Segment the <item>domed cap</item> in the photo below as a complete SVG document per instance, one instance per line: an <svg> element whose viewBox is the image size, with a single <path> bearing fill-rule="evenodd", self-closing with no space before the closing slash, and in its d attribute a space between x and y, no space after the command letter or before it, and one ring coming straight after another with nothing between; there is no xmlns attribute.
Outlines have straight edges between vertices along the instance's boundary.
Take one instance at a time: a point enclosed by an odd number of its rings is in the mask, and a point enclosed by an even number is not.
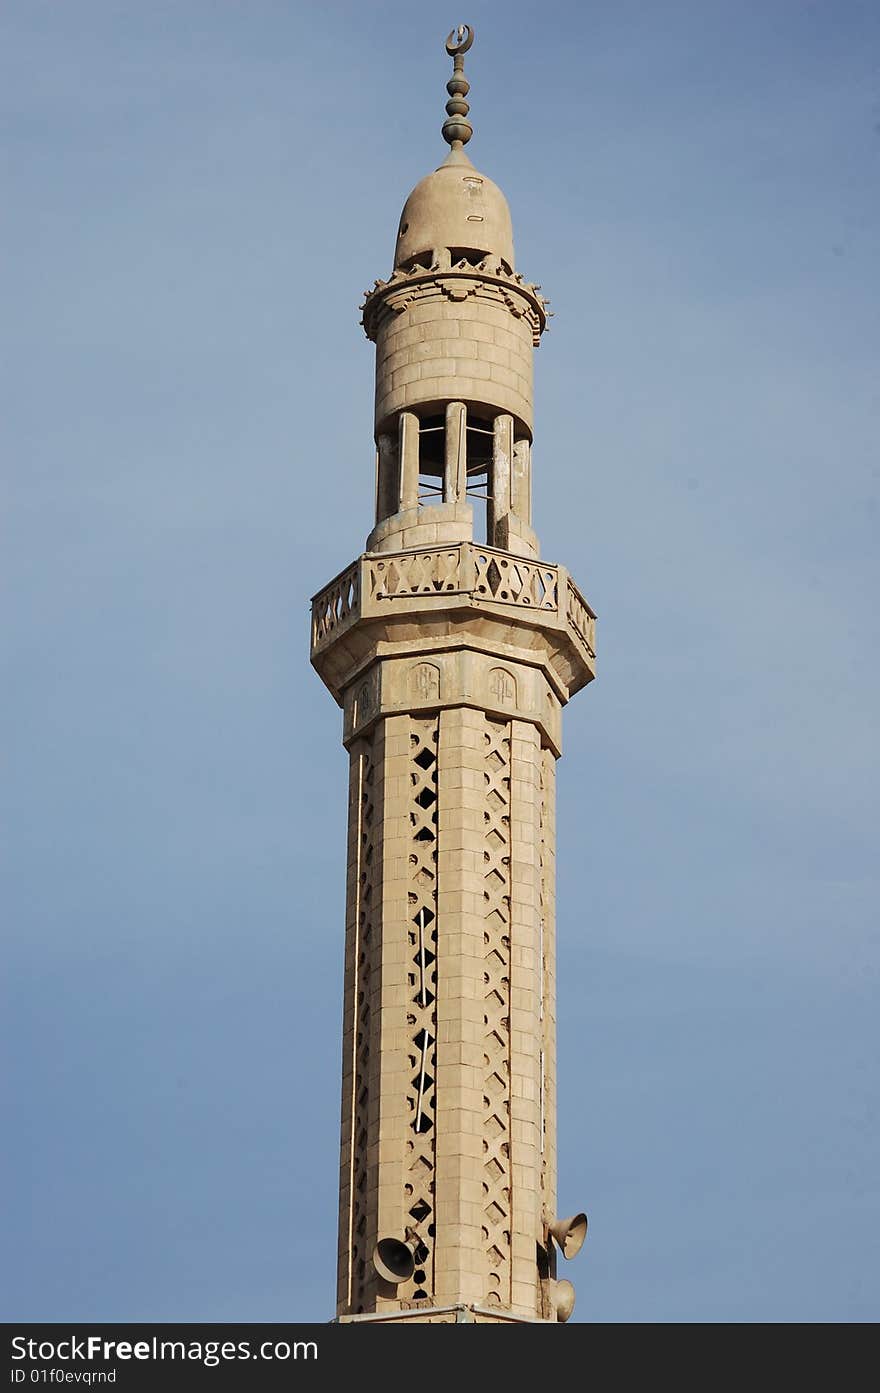
<svg viewBox="0 0 880 1393"><path fill-rule="evenodd" d="M514 257L511 215L504 195L495 183L477 171L463 151L455 161L451 151L447 161L417 184L407 200L401 216L395 252L394 267L406 269L413 260L437 248L451 248L453 264L459 258L456 254L476 253L497 255L513 271Z"/></svg>
<svg viewBox="0 0 880 1393"><path fill-rule="evenodd" d="M453 76L446 85L450 96L446 105L447 117L441 132L451 147L446 160L434 171L419 182L408 197L401 216L394 258L394 269L408 269L413 261L438 248L451 249L453 263L464 254L496 255L513 271L514 257L511 215L505 197L496 184L475 169L462 147L472 136L472 127L467 118L469 84L463 73L464 54L473 43L473 30L465 24L449 34L445 47L454 61Z"/></svg>

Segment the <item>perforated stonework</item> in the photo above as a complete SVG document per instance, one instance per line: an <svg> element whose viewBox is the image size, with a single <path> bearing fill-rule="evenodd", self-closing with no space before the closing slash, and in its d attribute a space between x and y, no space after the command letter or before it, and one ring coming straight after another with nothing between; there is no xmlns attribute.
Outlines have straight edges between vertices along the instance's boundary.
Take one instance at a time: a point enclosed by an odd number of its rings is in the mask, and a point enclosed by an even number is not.
<svg viewBox="0 0 880 1393"><path fill-rule="evenodd" d="M313 604L312 615L312 648L328 641L335 632L357 616L359 605L359 591L360 569L356 562L326 587Z"/></svg>
<svg viewBox="0 0 880 1393"><path fill-rule="evenodd" d="M485 787L483 862L485 915L483 976L484 1014L483 1238L488 1262L487 1300L492 1304L510 1304L511 1294L510 1024L510 932L511 910L510 852L510 725L486 718L483 780Z"/></svg>
<svg viewBox="0 0 880 1393"><path fill-rule="evenodd" d="M405 1223L418 1237L413 1278L398 1289L401 1300L423 1300L434 1294L435 1123L434 1090L436 1071L437 1018L436 1014L438 930L437 923L437 768L439 723L436 715L424 719L412 718L410 725L410 872L407 933L409 953L406 972L407 1028L409 1041L407 1102L408 1128L404 1161L404 1197Z"/></svg>
<svg viewBox="0 0 880 1393"><path fill-rule="evenodd" d="M371 1189L368 1163L374 1022L372 1016L372 978L376 920L374 903L376 856L375 772L372 741L363 741L354 757L357 773L356 847L357 855L354 914L354 940L351 946L353 970L354 1024L353 1056L354 1062L350 1101L351 1123L349 1145L351 1186L350 1197L350 1267L348 1303L355 1312L364 1310L375 1282L371 1261Z"/></svg>

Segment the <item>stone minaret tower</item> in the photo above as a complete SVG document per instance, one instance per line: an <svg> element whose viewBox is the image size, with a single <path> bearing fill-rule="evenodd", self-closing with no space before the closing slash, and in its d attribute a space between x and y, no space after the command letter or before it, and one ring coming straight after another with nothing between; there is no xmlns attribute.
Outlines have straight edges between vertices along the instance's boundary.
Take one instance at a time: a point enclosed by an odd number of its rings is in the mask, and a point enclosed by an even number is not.
<svg viewBox="0 0 880 1393"><path fill-rule="evenodd" d="M463 148L472 136L463 59L474 35L463 25L446 42L454 62L443 134L451 149L444 162L417 185L403 206L390 280L376 281L363 306L363 328L376 346L375 439L375 520L363 554L314 597L311 661L343 710L343 741L350 759L338 1283L338 1319L529 1322L567 1319L574 1289L555 1279L556 1249L571 1257L583 1241L586 1219L557 1220L555 1094L555 764L561 753L561 707L594 676L594 615L564 568L542 560L532 525L533 354L546 323L546 300L515 268L510 212L500 188L473 167Z"/></svg>

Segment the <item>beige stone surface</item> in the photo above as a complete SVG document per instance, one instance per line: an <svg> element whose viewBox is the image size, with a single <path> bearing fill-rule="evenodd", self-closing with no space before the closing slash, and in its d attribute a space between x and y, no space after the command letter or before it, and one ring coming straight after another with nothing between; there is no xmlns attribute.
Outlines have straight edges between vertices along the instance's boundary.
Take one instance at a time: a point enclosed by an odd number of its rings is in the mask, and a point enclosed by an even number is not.
<svg viewBox="0 0 880 1393"><path fill-rule="evenodd" d="M362 556L314 597L312 608L312 662L341 705L343 691L378 657L386 654L419 651L418 646L441 649L457 646L477 636L483 651L512 656L540 667L562 703L595 676L595 617L564 568L466 542L427 548L416 544L410 551ZM436 513L438 508L423 508L422 514Z"/></svg>
<svg viewBox="0 0 880 1393"><path fill-rule="evenodd" d="M490 423L496 412L509 412L530 436L533 423L533 325L526 313L531 306L520 286L501 287L470 274L454 277L424 277L412 284L404 303L400 291L392 292L374 312L377 353L375 422L377 432L389 429L400 410L432 411L452 400L463 401ZM466 295L465 300L450 298L450 293Z"/></svg>
<svg viewBox="0 0 880 1393"><path fill-rule="evenodd" d="M509 208L503 194L496 184L474 168L467 156L462 154L455 163L449 159L419 182L407 199L401 215L395 248L394 263L396 267L407 266L414 257L432 254L437 247L476 250L503 258L512 270L514 262L513 233Z"/></svg>
<svg viewBox="0 0 880 1393"><path fill-rule="evenodd" d="M533 353L546 322L546 301L514 271L510 215L500 190L475 170L460 149L469 132L460 30L444 132L453 149L446 163L416 186L403 211L391 279L376 283L364 304L364 327L376 346L376 498L365 552L317 593L312 602L311 661L343 711L343 740L349 755L348 848L344 964L337 1316L342 1321L502 1323L557 1320L553 1297L557 1255L546 1225L556 1218L556 1097L555 766L562 749L562 708L595 674L595 616L564 567L543 561L532 525Z"/></svg>

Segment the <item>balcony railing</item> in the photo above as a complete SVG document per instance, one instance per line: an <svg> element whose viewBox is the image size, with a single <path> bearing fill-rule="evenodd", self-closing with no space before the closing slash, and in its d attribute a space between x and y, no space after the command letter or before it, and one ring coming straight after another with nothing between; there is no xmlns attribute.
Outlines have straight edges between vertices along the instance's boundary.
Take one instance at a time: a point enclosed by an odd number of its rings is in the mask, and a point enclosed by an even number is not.
<svg viewBox="0 0 880 1393"><path fill-rule="evenodd" d="M312 653L319 652L359 618L380 617L392 611L396 601L421 599L432 609L443 608L444 598L471 597L476 604L530 610L548 618L553 615L557 626L569 625L592 659L595 655L595 616L565 571L558 566L517 557L498 550L465 542L452 547L362 556L319 592L312 601Z"/></svg>
<svg viewBox="0 0 880 1393"><path fill-rule="evenodd" d="M337 633L360 616L360 560L355 562L312 600L312 651L321 648Z"/></svg>

